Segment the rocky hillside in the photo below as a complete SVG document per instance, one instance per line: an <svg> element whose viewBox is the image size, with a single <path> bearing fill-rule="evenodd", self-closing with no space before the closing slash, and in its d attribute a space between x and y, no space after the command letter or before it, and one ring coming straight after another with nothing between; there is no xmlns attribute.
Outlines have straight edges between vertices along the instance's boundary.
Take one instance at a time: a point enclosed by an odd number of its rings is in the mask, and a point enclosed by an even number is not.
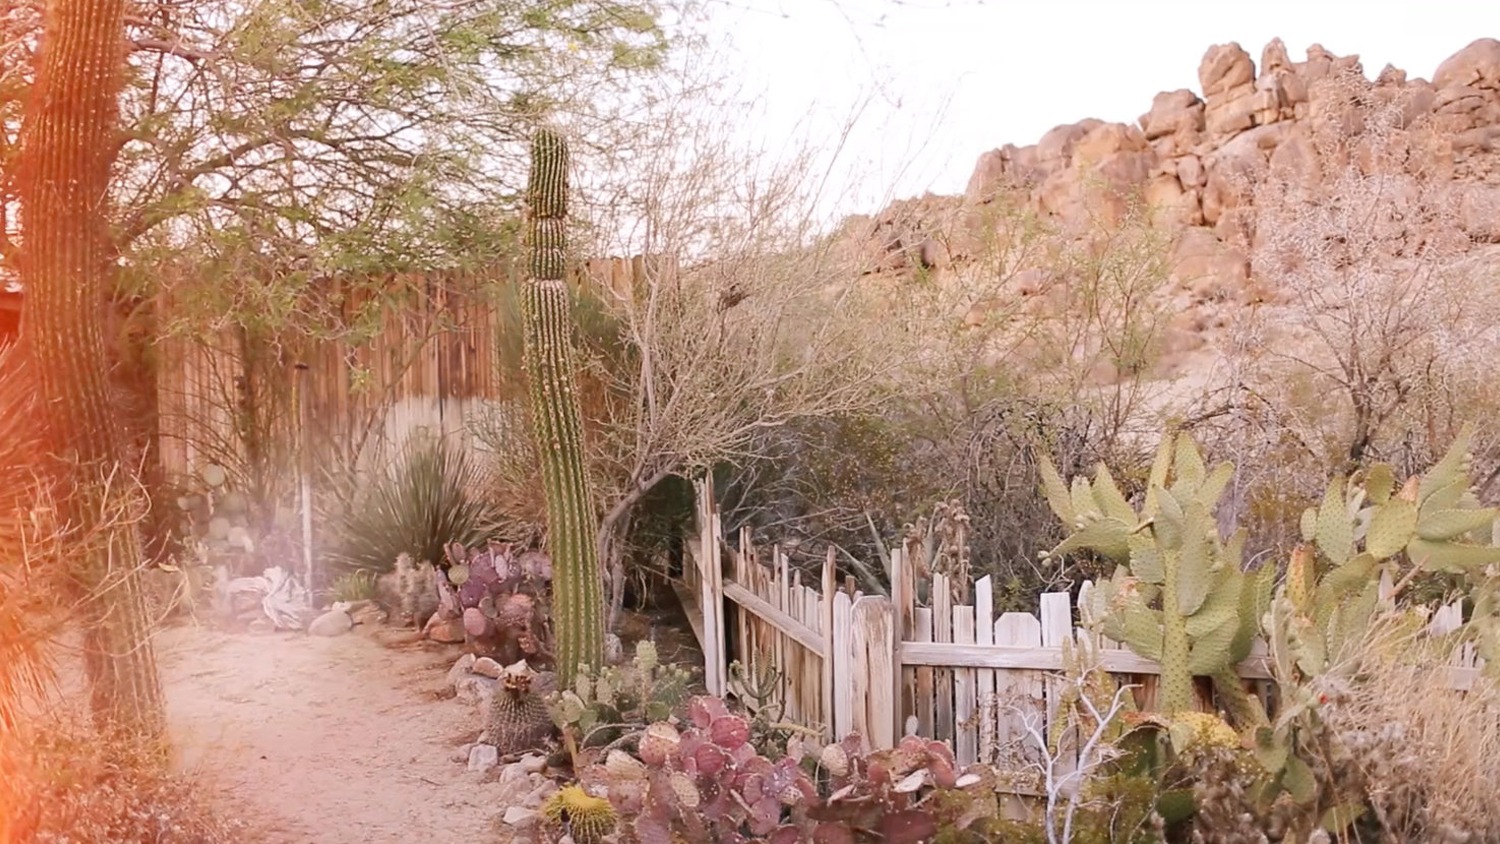
<svg viewBox="0 0 1500 844"><path fill-rule="evenodd" d="M1170 240L1173 294L1181 302L1178 347L1202 346L1205 330L1204 308L1275 298L1275 280L1258 262L1256 223L1268 198L1255 188L1274 176L1315 195L1328 171L1327 149L1319 137L1333 131L1357 138L1374 106L1396 104L1399 128L1422 126L1412 137L1420 148L1403 152L1396 165L1449 183L1453 214L1442 225L1463 230L1465 249L1488 253L1500 240L1500 39L1478 39L1440 64L1429 82L1388 66L1371 80L1355 56L1339 57L1314 44L1301 62L1293 62L1279 38L1264 47L1258 63L1237 44L1211 46L1198 67L1200 89L1160 92L1135 124L1110 123L1092 119L1057 127L1029 146L1008 145L981 154L963 197L927 196L895 203L874 217L851 220L846 230L876 273L906 273L918 268L960 278L994 228L985 208L1001 204L1033 212L1066 232L1116 225L1129 209L1143 203Z"/></svg>

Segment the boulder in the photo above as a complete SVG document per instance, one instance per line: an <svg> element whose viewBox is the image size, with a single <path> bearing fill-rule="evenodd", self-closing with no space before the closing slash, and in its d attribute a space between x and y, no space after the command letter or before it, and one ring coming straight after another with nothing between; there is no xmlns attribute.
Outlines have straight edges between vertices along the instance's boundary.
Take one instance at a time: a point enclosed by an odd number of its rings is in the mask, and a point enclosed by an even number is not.
<svg viewBox="0 0 1500 844"><path fill-rule="evenodd" d="M320 615L311 622L308 627L308 633L315 636L330 637L341 635L351 630L354 625L353 620L343 606L338 605L334 608Z"/></svg>
<svg viewBox="0 0 1500 844"><path fill-rule="evenodd" d="M456 696L462 702L476 706L487 711L495 692L496 681L488 678L473 674L468 674L459 679L455 686Z"/></svg>
<svg viewBox="0 0 1500 844"><path fill-rule="evenodd" d="M498 766L499 756L497 748L492 745L484 744L476 744L471 748L468 760L468 769L472 772L484 772Z"/></svg>
<svg viewBox="0 0 1500 844"><path fill-rule="evenodd" d="M1441 63L1433 75L1432 82L1436 88L1469 87L1492 90L1500 90L1500 40L1493 38L1481 38L1474 41Z"/></svg>
<svg viewBox="0 0 1500 844"><path fill-rule="evenodd" d="M1072 124L1058 126L1046 133L1036 145L1037 166L1047 171L1053 172L1070 164L1074 148L1087 134L1103 122L1091 119Z"/></svg>
<svg viewBox="0 0 1500 844"><path fill-rule="evenodd" d="M435 614L430 620L424 632L426 637L432 641L447 644L463 644L466 640L466 631L462 617L444 618Z"/></svg>
<svg viewBox="0 0 1500 844"><path fill-rule="evenodd" d="M504 668L495 660L489 657L480 657L472 661L470 672L491 679L498 680Z"/></svg>
<svg viewBox="0 0 1500 844"><path fill-rule="evenodd" d="M1151 110L1140 118L1139 122L1146 139L1151 140L1179 133L1197 132L1204 130L1204 103L1194 92L1185 88L1172 91L1159 93L1154 97Z"/></svg>
<svg viewBox="0 0 1500 844"><path fill-rule="evenodd" d="M1210 101L1233 90L1253 83L1255 76L1254 64L1249 54L1236 42L1211 46L1201 60L1198 75L1204 98Z"/></svg>

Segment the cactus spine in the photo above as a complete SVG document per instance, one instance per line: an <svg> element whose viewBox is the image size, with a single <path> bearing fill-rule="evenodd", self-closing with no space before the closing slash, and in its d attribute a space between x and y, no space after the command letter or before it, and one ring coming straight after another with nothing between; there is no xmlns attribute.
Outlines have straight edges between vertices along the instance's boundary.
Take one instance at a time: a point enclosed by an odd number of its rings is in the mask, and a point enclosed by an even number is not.
<svg viewBox="0 0 1500 844"><path fill-rule="evenodd" d="M554 566L553 618L559 676L573 678L581 668L597 668L602 664L604 643L603 585L598 558L592 495L584 463L581 416L571 338L572 327L571 298L565 282L568 148L564 139L552 130L539 130L532 140L532 164L527 195L530 214L530 278L525 287L523 301L524 362L528 379L533 431L540 459L547 510L550 551Z"/></svg>

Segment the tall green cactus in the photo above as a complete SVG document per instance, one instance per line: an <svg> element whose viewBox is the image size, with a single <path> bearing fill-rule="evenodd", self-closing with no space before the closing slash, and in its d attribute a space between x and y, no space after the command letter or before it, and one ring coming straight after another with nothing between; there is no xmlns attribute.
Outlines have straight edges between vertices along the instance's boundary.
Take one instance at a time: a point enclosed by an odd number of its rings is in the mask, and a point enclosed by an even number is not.
<svg viewBox="0 0 1500 844"><path fill-rule="evenodd" d="M543 487L547 506L549 548L554 568L552 617L556 639L558 672L564 677L575 677L580 669L602 666L604 645L603 577L597 554L597 525L584 457L581 414L573 352L571 298L565 282L568 148L564 139L552 130L538 130L532 141L532 163L527 196L530 214L530 279L525 286L523 305L524 361L528 379L533 431L541 463Z"/></svg>
<svg viewBox="0 0 1500 844"><path fill-rule="evenodd" d="M1165 438L1153 464L1142 509L1138 515L1102 464L1092 483L1079 476L1068 486L1049 461L1042 461L1043 490L1054 512L1073 532L1048 555L1091 549L1119 564L1112 578L1099 584L1087 609L1108 636L1162 665L1160 709L1167 714L1193 709L1193 676L1209 676L1237 724L1245 729L1265 723L1265 712L1239 681L1234 666L1248 655L1260 617L1269 603L1274 568L1247 575L1241 569L1244 531L1222 542L1212 513L1233 471L1227 462L1209 470L1192 440L1185 434Z"/></svg>

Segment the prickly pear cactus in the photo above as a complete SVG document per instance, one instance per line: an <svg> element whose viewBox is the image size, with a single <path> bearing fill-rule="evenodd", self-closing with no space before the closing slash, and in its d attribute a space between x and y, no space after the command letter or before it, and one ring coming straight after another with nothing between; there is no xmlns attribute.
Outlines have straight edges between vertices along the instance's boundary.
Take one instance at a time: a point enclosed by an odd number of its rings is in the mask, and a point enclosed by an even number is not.
<svg viewBox="0 0 1500 844"><path fill-rule="evenodd" d="M1098 466L1093 482L1079 476L1067 484L1049 461L1042 461L1043 491L1053 511L1073 532L1047 556L1090 550L1118 563L1112 578L1099 584L1087 613L1106 635L1124 643L1141 656L1162 664L1160 706L1167 713L1190 710L1194 706L1193 676L1212 676L1219 695L1241 728L1264 723L1266 717L1257 700L1245 692L1234 666L1248 655L1259 618L1269 603L1274 569L1266 568L1249 575L1242 571L1243 530L1223 541L1213 513L1234 469L1226 462L1209 469L1188 434L1165 437L1154 460L1140 513L1130 504L1105 466Z"/></svg>
<svg viewBox="0 0 1500 844"><path fill-rule="evenodd" d="M1278 678L1287 681L1324 674L1336 662L1341 651L1361 638L1379 609L1394 609L1392 596L1381 597L1380 584L1383 573L1395 581L1419 571L1464 575L1476 586L1476 605L1483 611L1491 577L1486 571L1500 560L1495 534L1498 510L1481 506L1471 484L1469 446L1472 434L1466 427L1444 457L1425 474L1398 485L1392 468L1379 463L1351 479L1333 478L1320 505L1304 512L1301 523L1303 543L1292 553L1283 587L1278 591L1276 611L1265 619L1276 652ZM1476 628L1482 628L1487 612L1475 611Z"/></svg>

